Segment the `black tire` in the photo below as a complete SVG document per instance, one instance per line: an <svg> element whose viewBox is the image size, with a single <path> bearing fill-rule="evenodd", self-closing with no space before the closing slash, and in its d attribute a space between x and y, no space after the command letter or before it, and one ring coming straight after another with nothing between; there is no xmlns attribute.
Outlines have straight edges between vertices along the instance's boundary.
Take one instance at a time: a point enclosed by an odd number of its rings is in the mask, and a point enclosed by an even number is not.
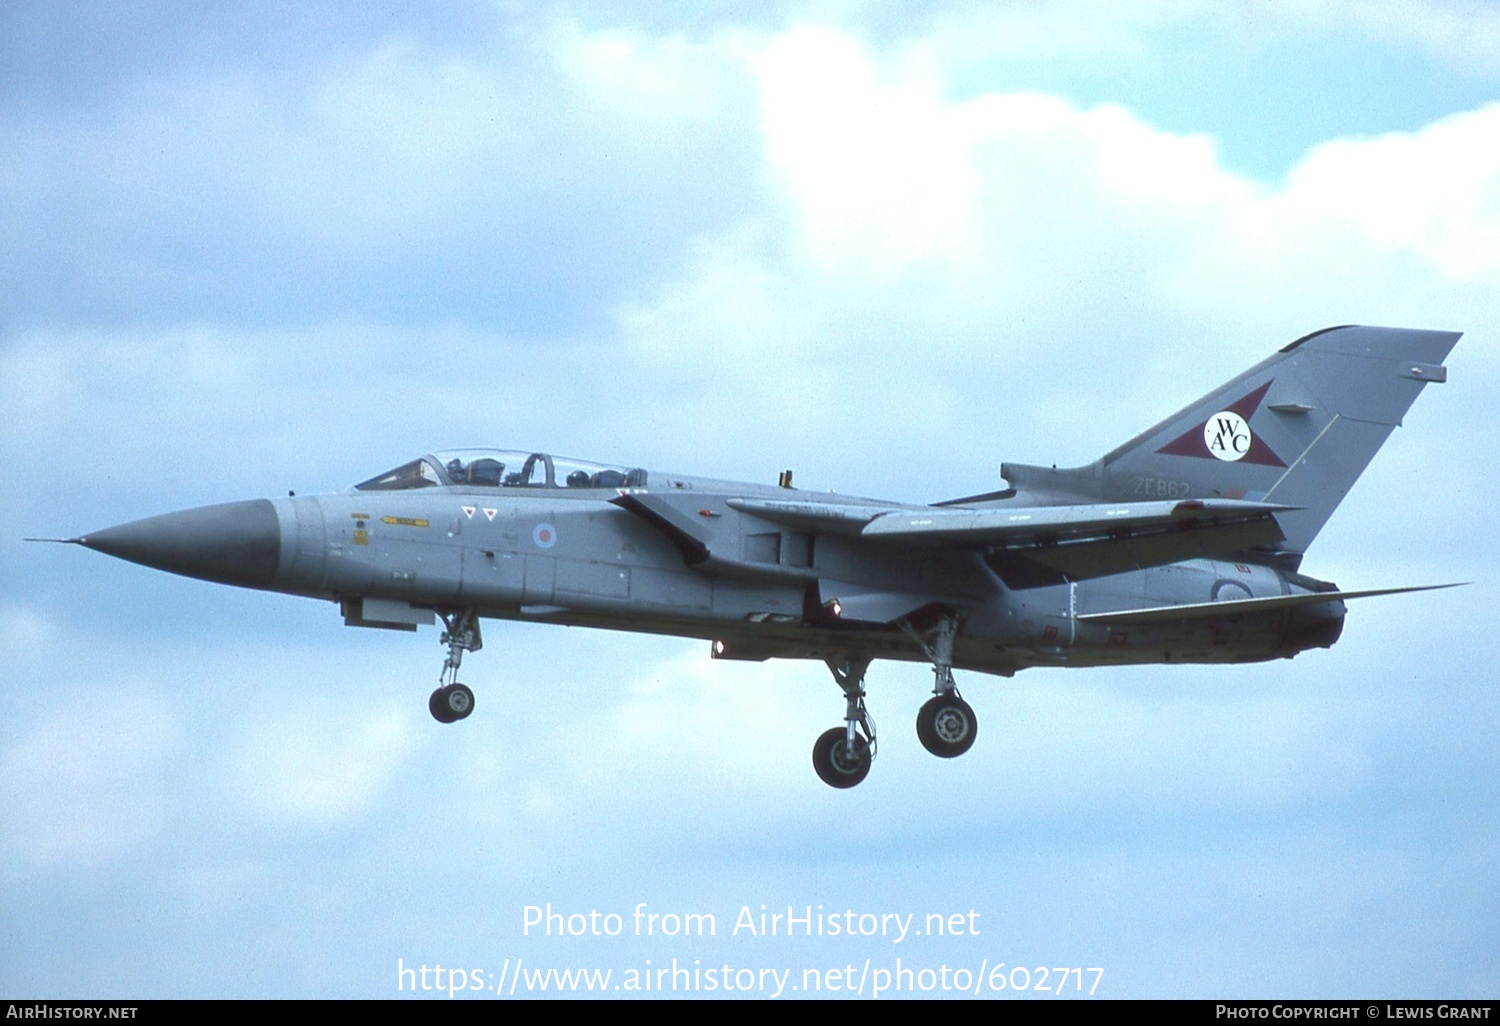
<svg viewBox="0 0 1500 1026"><path fill-rule="evenodd" d="M918 736L924 748L932 754L942 758L954 758L968 751L972 746L977 735L977 718L972 708L960 697L950 693L933 697L920 708L916 723Z"/></svg>
<svg viewBox="0 0 1500 1026"><path fill-rule="evenodd" d="M447 687L440 687L431 694L429 701L429 710L434 719L441 723L453 723L455 719L447 705Z"/></svg>
<svg viewBox="0 0 1500 1026"><path fill-rule="evenodd" d="M820 779L831 787L842 789L854 787L865 779L871 767L872 757L868 742L863 736L856 734L852 755L848 748L846 727L840 726L827 731L818 738L813 750L813 765Z"/></svg>
<svg viewBox="0 0 1500 1026"><path fill-rule="evenodd" d="M429 712L439 723L451 723L465 718L472 712L474 705L474 694L465 684L455 684L439 688L432 693L429 700Z"/></svg>

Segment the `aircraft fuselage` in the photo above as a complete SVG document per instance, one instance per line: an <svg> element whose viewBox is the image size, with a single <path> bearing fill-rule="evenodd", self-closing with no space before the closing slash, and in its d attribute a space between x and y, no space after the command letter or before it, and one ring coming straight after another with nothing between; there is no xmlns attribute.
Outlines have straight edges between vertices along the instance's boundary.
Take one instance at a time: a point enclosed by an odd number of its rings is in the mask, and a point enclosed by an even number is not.
<svg viewBox="0 0 1500 1026"><path fill-rule="evenodd" d="M672 497L734 546L715 545L699 570L658 526L616 504L619 489L541 488L521 494L461 487L303 496L225 504L156 517L85 536L83 544L152 567L224 583L338 601L351 625L408 629L434 620L433 611L473 607L480 616L693 637L713 641L716 659L828 658L854 651L874 657L926 661L923 648L896 620L924 625L923 611L937 603L958 609L964 626L954 645L954 667L1002 674L1037 665L1097 666L1150 662L1228 663L1286 657L1336 640L1345 610L1337 600L1306 607L1171 622L1110 625L1080 621L1079 615L1104 611L1310 593L1307 578L1268 566L1204 559L1053 585L1008 589L977 551L930 548L797 531L734 508L726 500L755 496L814 504L865 502L825 493L742 485L726 489L675 476Z"/></svg>
<svg viewBox="0 0 1500 1026"><path fill-rule="evenodd" d="M843 789L864 780L876 750L875 726L865 707L864 673L877 658L929 662L934 672L933 695L917 713L917 737L937 757L955 758L974 744L978 719L957 691L953 668L1008 675L1027 667L1262 661L1332 645L1341 634L1346 599L1420 589L1396 588L1346 592L1297 572L1312 540L1424 388L1448 379L1443 361L1459 337L1455 332L1347 326L1306 335L1087 466L1064 468L1004 464L1006 490L923 506L794 489L788 472L777 487L606 466L526 451L466 450L428 454L337 494L231 503L153 517L68 540L159 569L214 581L337 601L351 626L412 630L441 618L448 657L428 709L442 723L468 717L474 693L456 678L464 653L479 650L482 617L703 638L719 659L803 658L824 660L845 696L844 726L827 731L814 744L813 764L824 782Z"/></svg>

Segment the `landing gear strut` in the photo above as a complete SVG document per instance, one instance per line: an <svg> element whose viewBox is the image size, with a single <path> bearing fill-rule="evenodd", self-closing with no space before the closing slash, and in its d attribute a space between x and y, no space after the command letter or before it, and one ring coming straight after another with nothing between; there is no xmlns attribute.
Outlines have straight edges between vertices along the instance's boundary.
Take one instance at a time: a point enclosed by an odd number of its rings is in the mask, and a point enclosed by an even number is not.
<svg viewBox="0 0 1500 1026"><path fill-rule="evenodd" d="M446 629L440 640L450 649L440 677L440 685L429 698L429 710L432 716L441 723L449 723L466 718L473 710L475 701L472 689L456 680L464 651L478 651L482 646L478 617L475 611L471 608L457 611L439 611Z"/></svg>
<svg viewBox="0 0 1500 1026"><path fill-rule="evenodd" d="M865 706L863 680L871 659L861 656L849 656L839 660L828 659L829 668L846 697L845 725L828 730L818 738L813 750L813 764L818 775L827 785L841 789L850 788L860 783L868 774L876 749L876 732L874 722Z"/></svg>
<svg viewBox="0 0 1500 1026"><path fill-rule="evenodd" d="M953 649L957 628L956 617L944 616L938 625L931 645L910 630L934 664L934 697L921 706L915 723L919 740L930 753L942 758L953 758L968 751L977 737L977 718L972 708L959 694L952 673Z"/></svg>

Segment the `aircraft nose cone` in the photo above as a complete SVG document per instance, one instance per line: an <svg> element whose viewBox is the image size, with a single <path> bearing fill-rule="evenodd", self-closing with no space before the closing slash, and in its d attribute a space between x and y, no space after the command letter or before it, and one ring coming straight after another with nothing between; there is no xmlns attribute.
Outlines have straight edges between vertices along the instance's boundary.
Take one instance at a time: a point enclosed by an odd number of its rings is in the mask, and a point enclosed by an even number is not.
<svg viewBox="0 0 1500 1026"><path fill-rule="evenodd" d="M281 550L280 522L273 503L262 499L209 506L151 517L95 532L76 539L80 544L100 552L157 569L206 580L249 587L268 587L275 578Z"/></svg>

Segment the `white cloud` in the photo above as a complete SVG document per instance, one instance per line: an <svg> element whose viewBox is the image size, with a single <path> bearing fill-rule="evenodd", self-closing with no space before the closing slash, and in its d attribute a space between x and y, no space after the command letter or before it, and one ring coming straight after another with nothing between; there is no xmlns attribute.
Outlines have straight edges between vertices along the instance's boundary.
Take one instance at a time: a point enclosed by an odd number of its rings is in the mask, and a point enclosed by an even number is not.
<svg viewBox="0 0 1500 1026"><path fill-rule="evenodd" d="M243 808L276 823L297 826L338 826L357 818L379 798L419 744L417 709L333 708L342 696L319 697L309 692L275 715L260 714L242 727L224 757L225 787Z"/></svg>
<svg viewBox="0 0 1500 1026"><path fill-rule="evenodd" d="M672 381L674 401L710 420L728 381L747 408L773 411L767 423L720 427L764 442L810 434L845 453L841 465L923 434L939 449L973 448L974 432L1009 430L1012 446L1003 454L982 441L990 467L1001 458L1085 462L1293 337L1330 324L1355 322L1467 328L1484 324L1496 298L1500 197L1496 107L1458 114L1409 134L1329 141L1278 183L1256 181L1223 166L1212 138L1160 130L1117 104L1082 109L1064 99L1038 94L990 94L955 101L921 60L877 54L849 33L818 27L767 39L751 60L761 87L765 168L775 187L754 219L699 243L678 279L621 307L620 328L651 376ZM1210 344L1215 362L1188 392L1177 386L1184 356ZM1086 421L1100 435L1082 439L1072 426ZM924 492L932 498L953 486L933 480Z"/></svg>
<svg viewBox="0 0 1500 1026"><path fill-rule="evenodd" d="M856 39L831 29L800 29L774 38L754 62L763 95L766 159L785 181L802 222L803 239L817 263L838 262L889 274L950 244L964 225L975 176L963 157L967 141L940 102L936 82L920 78L885 82Z"/></svg>
<svg viewBox="0 0 1500 1026"><path fill-rule="evenodd" d="M24 652L42 652L53 648L58 644L60 633L55 623L39 611L19 604L0 604L0 658L7 662L9 671L15 672Z"/></svg>
<svg viewBox="0 0 1500 1026"><path fill-rule="evenodd" d="M735 110L733 96L750 78L738 70L752 37L732 30L717 31L706 41L693 41L681 34L657 35L624 27L589 32L573 22L553 24L543 40L545 48L560 73L587 102L628 120L634 130L649 140L666 142L675 134L678 145L690 141L684 135Z"/></svg>
<svg viewBox="0 0 1500 1026"><path fill-rule="evenodd" d="M1493 140L1500 137L1500 103L1474 111L1453 115L1414 132L1391 133L1376 138L1335 140L1318 147L1289 174L1283 193L1265 205L1267 219L1282 232L1307 231L1307 226L1346 223L1357 228L1365 243L1380 255L1411 253L1455 279L1483 279L1492 286L1500 269L1500 149Z"/></svg>
<svg viewBox="0 0 1500 1026"><path fill-rule="evenodd" d="M45 867L92 866L124 854L153 839L165 824L168 798L176 788L174 750L181 738L176 713L154 696L115 691L89 693L70 687L55 690L56 708L22 731L0 758L0 835L5 849L28 864Z"/></svg>
<svg viewBox="0 0 1500 1026"><path fill-rule="evenodd" d="M1205 234L1232 251L1239 233L1270 218L1272 232L1292 232L1329 221L1354 220L1383 251L1408 250L1452 274L1471 275L1494 269L1500 153L1493 144L1500 106L1452 116L1415 132L1330 141L1313 152L1276 189L1223 168L1211 137L1162 132L1116 104L1081 110L1060 98L1026 94L992 94L965 101L946 99L938 76L880 64L855 38L826 29L789 34L774 41L757 61L764 96L768 163L781 171L813 254L839 253L853 274L898 261L897 270L921 264L940 248L951 264L992 260L1007 247L1007 235L1039 241L1052 225L1068 233L1056 241L1075 254L1087 252L1091 237L1112 245L1120 234L1144 235L1168 259L1189 248L1210 263L1218 254L1200 249ZM1132 270L1142 279L1158 268L1150 265ZM1072 213L1079 206L1091 215L1084 224ZM1286 267L1286 277L1297 278L1305 268Z"/></svg>

